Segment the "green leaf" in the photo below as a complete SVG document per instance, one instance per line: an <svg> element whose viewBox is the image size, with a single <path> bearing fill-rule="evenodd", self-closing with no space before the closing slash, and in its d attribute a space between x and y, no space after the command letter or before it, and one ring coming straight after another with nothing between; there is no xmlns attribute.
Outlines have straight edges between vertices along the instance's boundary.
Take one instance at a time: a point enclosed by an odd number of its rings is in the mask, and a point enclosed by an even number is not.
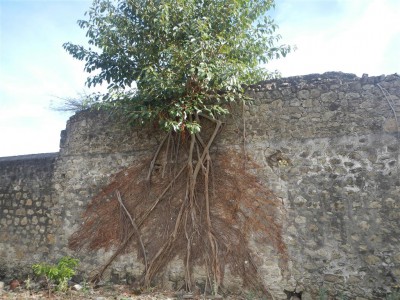
<svg viewBox="0 0 400 300"><path fill-rule="evenodd" d="M92 6L86 14L87 20L78 21L78 25L87 31L87 35L90 45L97 51L69 43L62 45L75 59L85 61L85 70L94 75L88 78L87 83L88 87L109 83L108 92L103 96L95 95L91 97L92 108L113 110L124 115L129 123L141 124L158 122L163 129L177 131L186 130L193 132L201 129L197 125L188 121L195 113L206 112L214 116L229 113L225 106L227 102L240 101L244 96L242 86L276 75L259 67L259 63L264 63L288 54L291 50L291 46L275 44L280 40L280 36L274 34L278 26L266 13L275 5L273 0L213 0L205 1L195 0L187 1L165 0L161 1L145 0L94 0Z"/></svg>

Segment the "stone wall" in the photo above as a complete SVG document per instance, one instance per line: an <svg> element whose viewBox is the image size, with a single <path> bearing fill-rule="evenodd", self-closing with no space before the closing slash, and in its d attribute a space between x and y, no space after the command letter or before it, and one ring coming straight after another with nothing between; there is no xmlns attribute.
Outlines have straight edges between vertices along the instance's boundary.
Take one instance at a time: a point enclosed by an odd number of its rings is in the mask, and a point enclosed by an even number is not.
<svg viewBox="0 0 400 300"><path fill-rule="evenodd" d="M244 107L244 119L239 108L233 117L226 118L224 130L217 141L218 150L228 148L246 152L259 167L251 169L278 197L277 201L282 202L283 232L289 255L288 269L281 270L277 253L263 245L252 244L254 254L261 259L260 273L276 299L287 299L284 290L302 292L302 299L313 299L322 289L335 296L346 295L352 298L382 299L400 280L400 172L399 168L400 142L397 116L400 112L400 77L396 75L359 78L351 74L325 73L266 81L248 88L248 93L255 99L252 105ZM112 253L112 249L95 253L73 253L66 247L68 238L78 227L81 221L80 216L89 200L109 179L112 174L153 152L160 137L147 129L133 130L119 125L111 118L97 112L83 112L71 117L62 135L60 155L42 159L43 165L30 163L31 160L0 159L1 251L0 263L10 267L23 263L27 264L45 259L53 260L65 254L72 254L81 258L83 267L93 268L106 260ZM137 275L143 267L132 255L125 255L115 262L107 275L117 279ZM165 284L172 286L181 271L178 260L166 273ZM42 248L16 247L28 243L29 235L38 239ZM24 196L23 185L17 183L29 182ZM30 209L40 199L37 210ZM22 190L17 199L17 185ZM36 197L27 195L35 192Z"/></svg>
<svg viewBox="0 0 400 300"><path fill-rule="evenodd" d="M400 114L400 76L365 77L360 78L347 74L328 73L323 75L313 75L283 79L258 85L251 88L252 96L257 99L254 106L247 111L247 125L248 149L263 168L259 172L282 199L286 207L285 235L293 265L292 274L297 286L305 287L315 295L320 289L348 293L350 298L359 297L382 299L390 286L398 285L400 278L400 180L399 161L400 147L399 130L396 113Z"/></svg>
<svg viewBox="0 0 400 300"><path fill-rule="evenodd" d="M56 152L47 154L31 155L4 158L0 158L0 277L10 276L23 270L27 271L31 262L42 259L52 251L55 240L54 232L58 224L53 223L53 210L58 208L52 197L53 189L52 182L55 159L58 155Z"/></svg>

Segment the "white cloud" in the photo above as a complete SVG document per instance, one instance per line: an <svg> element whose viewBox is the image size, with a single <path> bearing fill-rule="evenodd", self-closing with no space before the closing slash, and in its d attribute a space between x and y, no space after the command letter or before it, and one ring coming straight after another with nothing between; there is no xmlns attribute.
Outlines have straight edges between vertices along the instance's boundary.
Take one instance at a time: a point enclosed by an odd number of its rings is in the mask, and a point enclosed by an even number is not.
<svg viewBox="0 0 400 300"><path fill-rule="evenodd" d="M320 16L316 17L314 21L308 19L307 12L301 11L301 6L297 8L296 14L304 14L304 19L308 20L305 25L299 24L295 27L291 26L290 16L281 23L280 31L286 43L297 45L298 50L286 58L271 63L268 68L277 68L286 76L333 71L341 71L355 73L359 76L364 73L372 75L379 75L383 73L392 73L400 71L400 62L396 60L388 64L387 59L394 53L399 53L399 48L390 48L394 45L399 45L400 21L399 15L400 11L400 2L386 0L374 1L357 0L353 1L339 0L337 4L337 14L334 18L329 14L329 22L320 22ZM278 14L279 19L284 18ZM285 14L284 10L280 13Z"/></svg>
<svg viewBox="0 0 400 300"><path fill-rule="evenodd" d="M60 130L58 129L64 122L56 119L46 120L41 119L41 122L33 123L29 126L24 126L18 127L14 126L10 126L10 124L0 125L1 136L3 141L1 147L1 156L10 156L35 153L58 152L58 143L54 142L60 140Z"/></svg>

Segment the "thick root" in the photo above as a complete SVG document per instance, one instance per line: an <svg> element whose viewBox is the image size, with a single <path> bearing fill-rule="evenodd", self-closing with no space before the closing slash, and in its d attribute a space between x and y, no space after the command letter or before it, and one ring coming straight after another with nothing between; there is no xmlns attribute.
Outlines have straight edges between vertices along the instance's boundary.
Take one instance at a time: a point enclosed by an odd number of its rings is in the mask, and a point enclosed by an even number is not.
<svg viewBox="0 0 400 300"><path fill-rule="evenodd" d="M91 249L107 248L113 245L119 246L113 255L94 277L98 280L117 257L133 248L138 249L138 255L144 265L142 280L144 286L150 286L171 260L178 256L185 261L185 287L190 292L194 286L192 270L195 265L205 265L208 275L204 292L217 294L223 282L225 266L229 264L231 272L243 278L244 285L264 289L257 275L256 264L247 264L254 260L247 245L251 234L256 233L278 249L284 263L286 255L286 248L282 239L277 207L277 202L269 191L259 183L256 177L243 170L243 157L236 153L211 154L210 150L221 128L222 122L212 119L209 136L192 133L184 143L178 135L169 134L163 139L150 162L149 172L144 173L143 164L137 164L116 174L113 180L99 194L94 197L85 214L85 221L80 229L70 239L70 247L74 249L86 248ZM114 217L123 214L120 219Z"/></svg>

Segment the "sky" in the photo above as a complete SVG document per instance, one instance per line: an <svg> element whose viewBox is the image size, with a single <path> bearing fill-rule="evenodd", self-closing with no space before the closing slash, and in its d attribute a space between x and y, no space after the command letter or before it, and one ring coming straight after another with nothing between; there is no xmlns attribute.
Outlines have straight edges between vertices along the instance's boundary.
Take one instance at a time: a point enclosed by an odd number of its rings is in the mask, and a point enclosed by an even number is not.
<svg viewBox="0 0 400 300"><path fill-rule="evenodd" d="M73 113L57 112L50 108L62 104L62 99L75 97L91 91L84 85L87 75L83 70L83 63L72 58L61 46L66 42L86 44L85 32L77 24L77 19L84 19L84 13L90 6L91 0L0 0L0 157L37 153L58 152L60 133L66 127L66 122ZM279 27L278 32L282 37L280 43L295 45L298 49L284 58L270 62L266 67L271 70L279 70L284 77L331 71L341 71L361 76L365 73L371 76L386 74L400 73L400 0L276 0L276 7L271 13Z"/></svg>

